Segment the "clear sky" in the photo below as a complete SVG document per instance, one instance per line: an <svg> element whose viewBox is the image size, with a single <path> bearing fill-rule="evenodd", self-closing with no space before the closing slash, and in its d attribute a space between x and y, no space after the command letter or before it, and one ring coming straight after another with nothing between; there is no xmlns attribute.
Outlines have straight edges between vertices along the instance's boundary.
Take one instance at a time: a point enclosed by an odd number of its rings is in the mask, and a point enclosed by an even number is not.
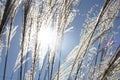
<svg viewBox="0 0 120 80"><path fill-rule="evenodd" d="M79 12L77 12L77 14L75 18L71 24L68 26L71 27L73 26L74 28L72 31L65 34L64 37L62 52L62 60L64 61L65 58L70 51L79 43L79 41L80 37L79 39L81 28L82 26L83 28L83 24L85 20L86 16L86 15L90 9L92 7L96 4L100 5L98 6L101 7L104 1L105 0L81 0L80 4L75 8L78 8ZM7 64L7 75L6 75L8 80L9 80L10 76L11 73L15 63L17 56L19 52L20 46L20 37L22 36L20 36L22 21L21 23L22 19L22 10L20 7L16 16L14 25L17 26L18 26L17 31L14 37L11 42L11 47L9 49L8 66ZM0 66L0 79L2 78L3 74L3 68L4 70L3 66ZM4 65L4 59L5 55L3 54L2 55L2 63L1 61L0 65ZM5 46L4 48L2 53L6 53L5 52ZM99 10L100 9L96 10L99 11Z"/></svg>
<svg viewBox="0 0 120 80"><path fill-rule="evenodd" d="M91 8L92 7L96 4L99 6L94 8L94 13L95 11L96 15L99 13L100 9L102 6L104 2L104 0L81 0L80 4L75 8L78 8L79 11L76 16L72 23L68 26L71 27L73 26L75 28L70 32L66 33L64 36L62 51L62 62L63 62L65 58L74 47L78 44L79 44L80 36L79 38L81 29L83 26L84 21L85 23L86 16L88 12ZM9 55L8 60L6 80L9 80L10 76L12 72L12 70L14 66L17 56L19 52L20 46L21 25L22 17L21 18L22 12L20 7L19 10L16 16L15 22L14 25L17 26L18 26L17 31L14 37L11 42L11 47L9 49ZM2 60L0 64L0 80L2 80L4 65L5 53L4 55L5 51L5 47L4 47L2 56ZM119 42L120 38L117 38L119 39L115 41L119 43L118 40ZM116 26L117 26L120 24L116 22ZM16 77L12 78L16 80ZM4 41L5 43L5 39L4 37ZM16 75L17 77L17 74Z"/></svg>

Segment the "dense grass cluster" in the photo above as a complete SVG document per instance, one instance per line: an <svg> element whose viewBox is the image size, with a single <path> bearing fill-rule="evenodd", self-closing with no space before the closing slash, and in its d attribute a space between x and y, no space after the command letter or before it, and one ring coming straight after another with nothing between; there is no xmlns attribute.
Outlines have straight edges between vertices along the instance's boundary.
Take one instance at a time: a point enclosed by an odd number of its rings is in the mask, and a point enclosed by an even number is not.
<svg viewBox="0 0 120 80"><path fill-rule="evenodd" d="M67 56L64 62L62 63L61 64L61 59L63 39L64 34L72 29L72 27L68 28L69 24L73 21L77 13L78 13L76 8L80 2L79 0L1 0L0 2L0 66L4 67L4 71L0 73L0 77L2 74L2 76L1 80L119 80L120 78L120 40L117 44L115 41L117 39L116 34L117 36L115 29L119 28L120 27L114 25L117 18L119 23L120 0L106 0L100 10L99 14L93 16L89 16L94 13L92 13L93 8L91 8L90 12L89 10L85 22L81 28L80 40L78 45L77 45L73 49ZM19 53L14 53L19 55L15 56L12 57L17 57L9 79L7 79L6 73L7 75L8 60L10 54L12 53L8 50L12 47L11 42L15 35L18 27L20 27L21 34L20 41L20 46ZM45 33L41 33L50 29L52 33L53 31L54 36L54 40L52 37L52 41L48 44L44 44L41 38L44 38L40 36L45 36ZM20 21L22 25L15 26L15 20L19 10L21 10L21 14L22 20ZM1 65L2 60L3 62L4 60L4 65ZM3 58L2 55L6 55ZM57 59L58 55L60 57ZM118 35L120 35L119 32Z"/></svg>

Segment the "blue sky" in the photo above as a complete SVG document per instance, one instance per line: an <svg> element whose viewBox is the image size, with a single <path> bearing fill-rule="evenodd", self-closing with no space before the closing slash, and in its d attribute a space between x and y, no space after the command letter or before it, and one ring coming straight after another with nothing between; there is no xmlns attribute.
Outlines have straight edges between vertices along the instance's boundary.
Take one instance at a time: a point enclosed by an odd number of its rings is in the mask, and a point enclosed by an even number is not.
<svg viewBox="0 0 120 80"><path fill-rule="evenodd" d="M72 27L73 25L74 28L71 32L67 33L64 35L63 48L63 53L66 53L62 55L67 55L75 46L79 44L80 38L81 27L82 29L83 27L83 25L85 21L86 17L86 16L88 12L91 8L92 7L96 4L98 5L98 8L95 9L96 12L97 10L98 14L100 9L104 3L104 0L81 0L80 4L77 6L77 7L79 11L76 16L72 23L71 23L69 27Z"/></svg>
<svg viewBox="0 0 120 80"><path fill-rule="evenodd" d="M98 8L95 8L95 10L96 12L97 10L96 15L98 11L99 14L100 9L104 2L104 0L81 0L80 4L77 7L79 11L76 16L72 23L68 26L71 27L73 26L75 28L71 31L73 32L69 32L64 35L63 45L62 50L62 62L63 62L68 53L79 43L81 27L82 29L83 25L83 24L86 18L86 15L92 6L93 7L96 3L98 6ZM21 23L22 19L22 16L21 18L22 12L20 7L18 13L16 16L16 17L14 25L16 26L18 25L17 31L15 36L14 37L11 42L11 47L9 49L8 66L7 64L7 74L6 76L7 80L9 80L11 73L15 63L15 61L19 52L20 46L20 37L22 36L20 36L22 21ZM2 62L0 64L0 80L2 80L4 65L4 60L5 56L6 55L2 54ZM118 22L114 22L117 24L114 26L118 26L119 24ZM2 53L5 53L5 46L4 48ZM14 80L16 80L17 76L17 75L16 73L14 78L16 79ZM119 42L120 38L117 39L119 40L116 40L116 42ZM5 43L5 39L4 37L4 41ZM120 36L116 36L118 37Z"/></svg>
<svg viewBox="0 0 120 80"><path fill-rule="evenodd" d="M78 8L79 11L76 16L72 23L68 26L71 27L73 26L75 28L71 31L73 32L69 32L64 35L64 37L62 53L63 57L62 55L62 60L63 62L65 58L70 51L79 43L79 39L81 27L83 27L83 24L86 17L86 15L88 11L93 5L97 4L101 7L104 1L105 0L81 0L80 4L75 8ZM20 36L22 21L21 23L22 19L22 10L20 7L16 16L14 25L17 26L18 26L16 34L12 40L10 45L12 46L9 49L8 65L7 66L7 79L10 78L10 75L14 66L17 56L19 52L20 46L20 37L22 36ZM4 75L3 74L3 71L4 67L2 66L0 66L0 72L1 72L0 76ZM0 63L0 65L4 65L4 59L5 55L3 54L2 55L2 63ZM2 53L6 53L5 52L5 47L3 51ZM1 80L1 76L0 78ZM16 75L17 77L17 74Z"/></svg>

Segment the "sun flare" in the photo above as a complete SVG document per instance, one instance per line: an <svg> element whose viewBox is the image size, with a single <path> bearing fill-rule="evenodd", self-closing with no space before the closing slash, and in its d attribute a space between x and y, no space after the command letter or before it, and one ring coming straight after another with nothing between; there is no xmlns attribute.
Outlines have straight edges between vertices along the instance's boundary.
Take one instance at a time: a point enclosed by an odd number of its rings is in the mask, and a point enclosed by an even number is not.
<svg viewBox="0 0 120 80"><path fill-rule="evenodd" d="M56 38L55 30L54 32L51 28L45 29L44 28L40 30L39 33L39 37L38 38L41 44L41 46L46 47L50 47L54 45Z"/></svg>

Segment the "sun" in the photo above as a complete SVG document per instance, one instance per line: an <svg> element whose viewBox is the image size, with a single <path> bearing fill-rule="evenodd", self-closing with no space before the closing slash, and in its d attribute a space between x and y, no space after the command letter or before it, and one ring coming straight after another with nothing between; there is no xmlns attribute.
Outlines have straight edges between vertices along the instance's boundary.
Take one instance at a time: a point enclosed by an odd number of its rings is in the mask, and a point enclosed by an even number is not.
<svg viewBox="0 0 120 80"><path fill-rule="evenodd" d="M51 48L55 43L56 38L56 34L55 31L50 28L46 28L45 30L45 28L41 28L39 32L39 34L38 38L42 47L50 47Z"/></svg>

